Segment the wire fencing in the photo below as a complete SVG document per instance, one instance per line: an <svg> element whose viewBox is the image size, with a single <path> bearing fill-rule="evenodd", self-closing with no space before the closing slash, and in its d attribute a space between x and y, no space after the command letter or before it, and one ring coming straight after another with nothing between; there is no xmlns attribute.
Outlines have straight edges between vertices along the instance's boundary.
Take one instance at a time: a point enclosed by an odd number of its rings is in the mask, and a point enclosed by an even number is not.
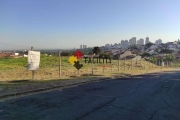
<svg viewBox="0 0 180 120"><path fill-rule="evenodd" d="M68 60L70 56L65 56L61 57L61 64L59 67L59 57L55 55L54 56L44 55L46 54L41 54L40 65L39 70L36 70L34 74L36 80L37 79L55 79L72 77L81 76L89 76L93 74L94 75L115 74L119 74L119 75L123 73L132 74L141 73L145 73L149 71L157 69L161 69L171 67L171 65L169 61L164 61L164 63L157 61L153 61L151 62L143 60L112 60L112 62L108 63L99 63L93 62L87 63L86 64L84 59L80 60L80 63L84 66L78 71L74 66L70 64ZM27 57L20 57L18 58L0 58L0 80L21 80L32 79L32 71L28 71L27 68ZM60 74L59 69L60 67L61 72Z"/></svg>
<svg viewBox="0 0 180 120"><path fill-rule="evenodd" d="M172 62L168 61L148 61L140 59L123 60L119 60L111 59L110 61L106 59L101 59L101 61L95 58L91 60L93 58L87 58L92 61L88 61L84 58L80 59L80 64L83 64L83 67L78 71L74 66L70 64L69 59L70 56L59 56L59 51L57 50L41 50L40 64L39 70L34 71L34 79L42 80L47 79L57 79L61 78L63 79L70 78L78 76L90 76L92 75L97 76L101 76L110 74L119 75L126 73L126 74L130 74L145 73L152 70L159 69L168 68L172 66ZM31 47L21 45L9 44L0 42L1 46L0 55L0 80L23 80L32 79L33 73L32 75L32 71L28 71L27 68L27 56L28 50L31 50ZM38 48L35 48L34 51L40 51Z"/></svg>

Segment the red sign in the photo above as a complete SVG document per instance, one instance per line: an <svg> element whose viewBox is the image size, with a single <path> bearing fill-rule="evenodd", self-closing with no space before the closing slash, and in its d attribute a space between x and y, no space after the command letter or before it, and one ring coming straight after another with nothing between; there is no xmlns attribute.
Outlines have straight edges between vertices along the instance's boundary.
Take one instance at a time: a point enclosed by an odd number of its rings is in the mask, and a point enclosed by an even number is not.
<svg viewBox="0 0 180 120"><path fill-rule="evenodd" d="M77 59L81 59L83 55L81 51L77 50L74 54L74 56L78 57L77 58Z"/></svg>

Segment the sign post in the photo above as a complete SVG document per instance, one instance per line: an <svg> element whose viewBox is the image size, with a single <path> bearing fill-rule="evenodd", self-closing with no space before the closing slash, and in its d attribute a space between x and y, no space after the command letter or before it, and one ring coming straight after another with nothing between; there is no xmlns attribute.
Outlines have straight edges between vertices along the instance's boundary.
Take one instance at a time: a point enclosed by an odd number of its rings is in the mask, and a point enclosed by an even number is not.
<svg viewBox="0 0 180 120"><path fill-rule="evenodd" d="M32 79L34 79L35 72L36 71L32 70ZM33 51L33 49L35 48L31 47L31 51Z"/></svg>
<svg viewBox="0 0 180 120"><path fill-rule="evenodd" d="M33 47L32 46L30 51L28 51L28 61L27 70L32 70L32 79L34 79L35 74L35 70L38 70L39 69L40 57L40 52L38 51L33 51Z"/></svg>

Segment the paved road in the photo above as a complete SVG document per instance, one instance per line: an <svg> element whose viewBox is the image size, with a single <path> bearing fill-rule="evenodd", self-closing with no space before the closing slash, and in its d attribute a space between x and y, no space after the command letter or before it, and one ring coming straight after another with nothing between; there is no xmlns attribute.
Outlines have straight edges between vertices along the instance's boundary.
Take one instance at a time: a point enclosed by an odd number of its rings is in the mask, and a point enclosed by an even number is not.
<svg viewBox="0 0 180 120"><path fill-rule="evenodd" d="M133 78L124 78L119 79L102 81L79 86L62 90L58 90L49 92L26 96L2 102L0 102L0 120L180 120L180 71L175 71L173 72L167 72L133 77Z"/></svg>

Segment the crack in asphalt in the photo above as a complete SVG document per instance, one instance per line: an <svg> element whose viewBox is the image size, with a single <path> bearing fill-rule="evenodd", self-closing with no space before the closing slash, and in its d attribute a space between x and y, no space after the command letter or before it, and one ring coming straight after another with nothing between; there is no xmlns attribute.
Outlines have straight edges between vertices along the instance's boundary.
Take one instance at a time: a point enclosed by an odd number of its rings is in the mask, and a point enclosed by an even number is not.
<svg viewBox="0 0 180 120"><path fill-rule="evenodd" d="M80 120L81 119L94 112L100 109L113 102L118 98L116 96L115 98L108 102L102 105L91 111L87 113L76 119L76 120Z"/></svg>
<svg viewBox="0 0 180 120"><path fill-rule="evenodd" d="M172 106L162 97L162 99L168 106L168 107L176 109L180 109L180 108Z"/></svg>
<svg viewBox="0 0 180 120"><path fill-rule="evenodd" d="M158 110L154 112L148 120L152 120L154 116L155 116L158 111Z"/></svg>
<svg viewBox="0 0 180 120"><path fill-rule="evenodd" d="M96 97L109 98L113 98L117 97L118 98L117 96L107 96L99 95L95 95L85 94L83 95Z"/></svg>
<svg viewBox="0 0 180 120"><path fill-rule="evenodd" d="M151 117L147 120L152 120L157 113L158 112L170 107L170 108L179 109L180 109L180 108L174 107L169 104L162 96L161 98L167 106L162 108L155 111L153 112L155 113L151 114ZM169 90L172 88L170 87L169 86L170 89ZM167 92L166 93L167 95Z"/></svg>
<svg viewBox="0 0 180 120"><path fill-rule="evenodd" d="M116 105L112 105L110 106L114 107L127 110L133 112L138 112L145 113L143 111L135 110L126 108L122 106L123 107L114 106Z"/></svg>
<svg viewBox="0 0 180 120"><path fill-rule="evenodd" d="M104 104L89 112L76 119L77 120L79 120L83 118L96 111L100 109L113 102L118 98L125 96L132 93L133 92L144 87L146 84L144 84L139 86L133 90L126 93L126 94L115 97L114 96L109 96L95 95L88 95L90 96L102 97L113 98L114 97L114 99ZM124 109L134 112L142 112L142 111L127 109L128 108L123 108L119 107L122 109ZM118 108L117 105L116 107ZM141 82L140 84L142 84ZM87 95L89 94L85 94Z"/></svg>

